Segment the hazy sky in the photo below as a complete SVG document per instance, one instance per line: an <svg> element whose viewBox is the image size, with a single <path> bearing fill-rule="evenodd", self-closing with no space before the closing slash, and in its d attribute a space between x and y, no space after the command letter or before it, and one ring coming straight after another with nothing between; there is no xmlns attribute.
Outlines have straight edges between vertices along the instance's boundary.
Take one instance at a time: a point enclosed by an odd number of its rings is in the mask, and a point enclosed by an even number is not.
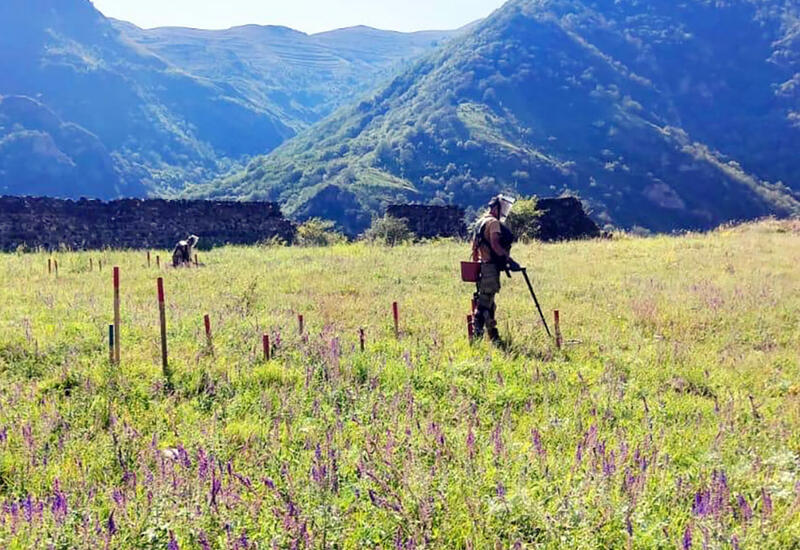
<svg viewBox="0 0 800 550"><path fill-rule="evenodd" d="M93 0L94 5L107 16L128 21L145 28L160 26L184 26L213 29L220 29L244 24L283 25L309 33L356 25L366 25L378 28L405 31L432 29L452 29L488 15L503 4L504 0L244 0Z"/></svg>

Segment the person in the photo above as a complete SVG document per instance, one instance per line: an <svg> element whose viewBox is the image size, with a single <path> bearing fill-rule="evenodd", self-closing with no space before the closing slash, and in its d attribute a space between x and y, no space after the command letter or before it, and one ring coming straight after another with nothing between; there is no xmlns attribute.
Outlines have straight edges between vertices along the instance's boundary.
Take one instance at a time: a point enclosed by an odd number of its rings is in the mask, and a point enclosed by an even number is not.
<svg viewBox="0 0 800 550"><path fill-rule="evenodd" d="M495 296L501 290L500 276L501 272L520 271L522 267L510 257L511 247L515 237L504 222L514 203L514 199L499 194L488 203L489 210L477 223L472 245L473 261L480 263L480 270L475 297L474 328L475 339L483 338L485 330L494 344L502 345L497 327Z"/></svg>
<svg viewBox="0 0 800 550"><path fill-rule="evenodd" d="M182 266L191 265L193 256L193 250L200 238L195 235L190 235L186 240L182 240L178 242L173 252L173 267L180 267Z"/></svg>

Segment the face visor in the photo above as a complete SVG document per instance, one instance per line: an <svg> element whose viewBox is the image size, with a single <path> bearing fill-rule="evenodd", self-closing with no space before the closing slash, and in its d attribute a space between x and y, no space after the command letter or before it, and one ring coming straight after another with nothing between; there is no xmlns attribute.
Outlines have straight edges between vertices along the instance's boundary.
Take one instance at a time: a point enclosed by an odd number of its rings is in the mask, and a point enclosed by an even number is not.
<svg viewBox="0 0 800 550"><path fill-rule="evenodd" d="M511 211L516 199L502 195L497 196L497 202L499 206L500 214L500 218L503 222L507 218Z"/></svg>

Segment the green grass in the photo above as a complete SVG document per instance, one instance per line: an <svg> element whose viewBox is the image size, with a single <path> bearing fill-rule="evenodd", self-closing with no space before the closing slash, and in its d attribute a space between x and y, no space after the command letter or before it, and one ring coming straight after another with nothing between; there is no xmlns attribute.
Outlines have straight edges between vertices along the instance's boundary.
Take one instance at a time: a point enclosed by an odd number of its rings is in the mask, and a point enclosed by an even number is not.
<svg viewBox="0 0 800 550"><path fill-rule="evenodd" d="M0 546L7 548L165 548L171 539L182 548L329 548L676 548L690 532L694 548L797 548L800 537L800 271L800 228L796 222L764 222L701 235L518 246L515 256L530 268L539 297L548 312L560 308L566 346L560 352L545 338L522 279L504 280L499 313L501 329L512 344L508 353L466 342L466 320L472 287L457 280L458 262L469 254L463 243L440 242L389 249L357 244L323 248L224 248L201 254L203 269L148 270L143 252L58 253L59 276L47 275L47 254L0 255L0 504ZM108 365L107 326L112 320L111 264L122 271L122 360L119 368ZM171 380L164 380L160 365L156 276L165 277ZM281 338L273 362L261 359L260 334ZM212 316L214 355L204 345L202 316ZM394 340L390 303L400 302L401 340ZM366 328L367 351L358 351L358 327ZM306 339L297 335L297 313L305 315Z"/></svg>

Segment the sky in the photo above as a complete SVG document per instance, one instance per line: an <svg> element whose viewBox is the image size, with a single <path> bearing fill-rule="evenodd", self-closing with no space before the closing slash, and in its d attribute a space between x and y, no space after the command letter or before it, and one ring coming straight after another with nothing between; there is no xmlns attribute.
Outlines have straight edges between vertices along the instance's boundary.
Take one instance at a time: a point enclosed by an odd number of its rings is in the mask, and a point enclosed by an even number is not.
<svg viewBox="0 0 800 550"><path fill-rule="evenodd" d="M382 29L404 31L454 29L486 16L503 4L504 0L276 0L92 0L96 8L107 16L131 22L143 28L162 26L181 26L208 29L222 29L244 24L281 25L308 33L313 33L350 26L365 25Z"/></svg>

